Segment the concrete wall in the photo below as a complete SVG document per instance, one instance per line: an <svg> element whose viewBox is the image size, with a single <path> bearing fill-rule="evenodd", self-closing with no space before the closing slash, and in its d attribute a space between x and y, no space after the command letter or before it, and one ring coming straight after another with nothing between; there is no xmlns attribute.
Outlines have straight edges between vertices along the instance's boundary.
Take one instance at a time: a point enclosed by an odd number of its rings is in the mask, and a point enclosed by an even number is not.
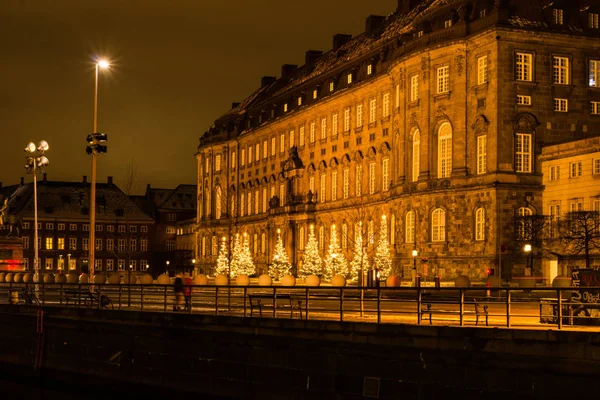
<svg viewBox="0 0 600 400"><path fill-rule="evenodd" d="M99 386L111 380L122 380L137 384L145 383L162 388L183 388L199 393L250 399L302 398L306 399L363 398L363 390L378 381L365 381L365 377L379 379L379 399L404 398L427 399L456 394L468 398L482 395L511 394L526 398L577 397L598 386L600 351L598 333L584 332L416 326L275 319L239 318L217 316L67 309L47 309L44 318L45 336L42 367L65 374L86 374L97 377ZM37 348L36 314L20 306L2 305L0 309L0 364L33 365Z"/></svg>

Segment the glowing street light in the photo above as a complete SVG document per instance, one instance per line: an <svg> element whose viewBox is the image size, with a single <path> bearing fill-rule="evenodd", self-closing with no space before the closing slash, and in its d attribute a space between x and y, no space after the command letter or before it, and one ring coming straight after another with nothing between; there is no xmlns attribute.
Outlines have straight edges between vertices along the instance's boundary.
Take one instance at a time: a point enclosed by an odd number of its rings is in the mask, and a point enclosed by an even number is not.
<svg viewBox="0 0 600 400"><path fill-rule="evenodd" d="M37 289L37 283L39 280L39 268L38 245L38 229L37 196L37 173L43 172L43 168L49 164L48 158L44 156L45 151L49 151L49 145L44 139L36 146L33 142L29 142L25 148L26 156L26 161L25 168L28 173L33 173L34 201L34 281L36 284L36 291Z"/></svg>

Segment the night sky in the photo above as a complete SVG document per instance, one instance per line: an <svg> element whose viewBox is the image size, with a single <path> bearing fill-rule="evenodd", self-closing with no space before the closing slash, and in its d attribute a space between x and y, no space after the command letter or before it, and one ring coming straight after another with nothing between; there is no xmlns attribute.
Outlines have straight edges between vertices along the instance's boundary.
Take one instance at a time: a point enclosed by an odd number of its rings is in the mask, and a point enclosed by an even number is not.
<svg viewBox="0 0 600 400"><path fill-rule="evenodd" d="M205 0L3 0L0 6L0 133L0 181L5 185L16 184L23 175L27 182L33 180L23 169L26 143L46 139L50 145L50 165L46 170L49 180L79 180L91 174L91 160L85 151L87 134L93 131L94 58L99 54L109 58L114 65L110 71L101 71L99 83L98 130L108 134L108 153L98 156L98 181L103 182L111 175L122 188L128 166L134 165L137 171L135 192L143 192L146 186L170 188L182 183L194 185L196 178L195 153L200 135L236 101L241 101L259 86L261 76L270 75L279 77L282 63L303 65L305 51L310 49L326 51L331 50L333 34L340 33L361 34L367 15L387 15L395 11L397 0L301 0L223 0L210 2Z"/></svg>

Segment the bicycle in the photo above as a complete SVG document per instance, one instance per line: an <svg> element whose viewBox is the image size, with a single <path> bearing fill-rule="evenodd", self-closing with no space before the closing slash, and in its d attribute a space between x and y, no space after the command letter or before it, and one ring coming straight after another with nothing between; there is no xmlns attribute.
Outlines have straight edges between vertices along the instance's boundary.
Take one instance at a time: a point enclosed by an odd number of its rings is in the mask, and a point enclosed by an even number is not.
<svg viewBox="0 0 600 400"><path fill-rule="evenodd" d="M38 297L33 287L29 286L26 286L26 287L20 290L19 293L19 300L25 304L28 305L36 306L40 306L40 302Z"/></svg>
<svg viewBox="0 0 600 400"><path fill-rule="evenodd" d="M88 297L85 298L84 303L86 307L90 308L94 306L94 304L99 304L101 308L108 309L114 309L114 305L111 299L106 295L102 294L96 290L94 293L90 291Z"/></svg>

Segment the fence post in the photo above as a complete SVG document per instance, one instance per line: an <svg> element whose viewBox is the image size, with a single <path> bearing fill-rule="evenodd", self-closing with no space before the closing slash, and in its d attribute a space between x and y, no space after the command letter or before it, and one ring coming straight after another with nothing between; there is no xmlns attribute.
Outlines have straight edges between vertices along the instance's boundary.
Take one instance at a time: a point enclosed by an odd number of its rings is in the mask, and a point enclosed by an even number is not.
<svg viewBox="0 0 600 400"><path fill-rule="evenodd" d="M340 293L339 292L340 300L340 322L344 321L343 320L343 289L341 288L339 289Z"/></svg>
<svg viewBox="0 0 600 400"><path fill-rule="evenodd" d="M418 286L416 286L417 294L417 323L420 324L421 324L422 311L422 301L420 287Z"/></svg>
<svg viewBox="0 0 600 400"><path fill-rule="evenodd" d="M121 307L121 284L119 284L118 287L119 287L118 294L118 308L120 311Z"/></svg>
<svg viewBox="0 0 600 400"><path fill-rule="evenodd" d="M305 295L305 310L306 320L310 319L309 318L309 290L308 286L304 289L306 290Z"/></svg>
<svg viewBox="0 0 600 400"><path fill-rule="evenodd" d="M165 285L163 286L164 290L163 292L164 294L164 311L166 314L167 310L167 286Z"/></svg>
<svg viewBox="0 0 600 400"><path fill-rule="evenodd" d="M380 323L381 323L381 290L379 286L377 288L377 322Z"/></svg>
<svg viewBox="0 0 600 400"><path fill-rule="evenodd" d="M507 287L506 306L506 315L507 327L510 327L510 314L511 296L511 292Z"/></svg>
<svg viewBox="0 0 600 400"><path fill-rule="evenodd" d="M140 285L140 291L141 289L140 298L140 303L141 311L143 311L144 301L144 285Z"/></svg>
<svg viewBox="0 0 600 400"><path fill-rule="evenodd" d="M244 296L243 303L243 314L245 318L247 315L247 288L248 287L244 286L243 291Z"/></svg>
<svg viewBox="0 0 600 400"><path fill-rule="evenodd" d="M562 296L561 289L557 289L557 303L558 311L557 309L558 323L558 329L561 329L562 327Z"/></svg>
<svg viewBox="0 0 600 400"><path fill-rule="evenodd" d="M219 287L215 285L215 315L218 315L218 295ZM230 290L230 287L228 287L228 290Z"/></svg>
<svg viewBox="0 0 600 400"><path fill-rule="evenodd" d="M276 318L277 298L276 295L276 287L273 287L273 318Z"/></svg>
<svg viewBox="0 0 600 400"><path fill-rule="evenodd" d="M459 289L460 296L459 311L459 316L460 326L463 326L464 324L464 291L463 289Z"/></svg>

